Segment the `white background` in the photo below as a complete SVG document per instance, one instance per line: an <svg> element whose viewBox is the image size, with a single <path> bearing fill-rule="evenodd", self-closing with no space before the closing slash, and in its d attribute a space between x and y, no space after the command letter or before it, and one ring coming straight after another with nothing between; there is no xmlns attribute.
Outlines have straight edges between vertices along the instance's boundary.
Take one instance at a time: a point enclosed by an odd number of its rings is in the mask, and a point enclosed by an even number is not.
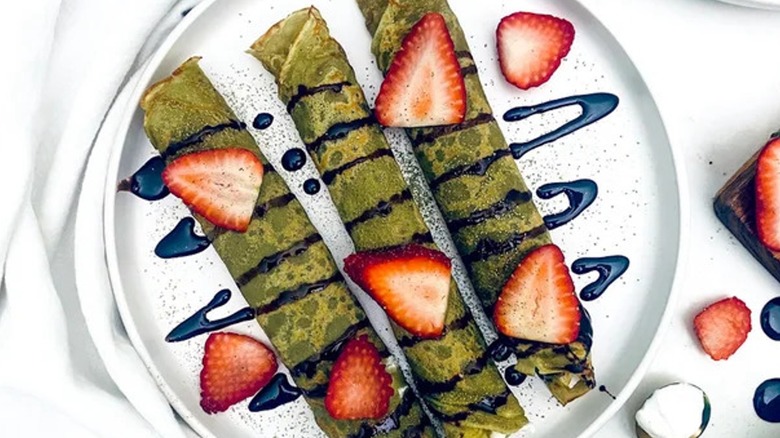
<svg viewBox="0 0 780 438"><path fill-rule="evenodd" d="M768 378L780 377L780 343L772 342L760 330L758 315L766 301L780 294L780 286L749 254L718 221L712 210L713 195L739 167L763 144L772 132L780 129L780 13L748 9L722 4L712 0L582 0L613 32L636 63L655 95L664 116L673 145L682 152L687 172L691 208L690 249L686 280L672 323L650 372L626 407L596 437L633 437L633 414L644 398L657 386L677 380L694 382L706 389L713 402L712 425L704 437L765 438L780 436L780 425L768 425L757 418L752 409L752 394L757 384ZM753 311L753 331L740 351L726 362L713 362L701 353L690 328L693 316L708 302L730 295L739 295ZM776 376L751 374L751 363L758 360L778 363Z"/></svg>

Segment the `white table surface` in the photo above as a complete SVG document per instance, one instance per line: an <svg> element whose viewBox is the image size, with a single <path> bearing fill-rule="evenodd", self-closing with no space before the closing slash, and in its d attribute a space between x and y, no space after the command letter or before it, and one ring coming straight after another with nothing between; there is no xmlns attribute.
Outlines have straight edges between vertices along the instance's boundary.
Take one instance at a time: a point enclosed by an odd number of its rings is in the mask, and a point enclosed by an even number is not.
<svg viewBox="0 0 780 438"><path fill-rule="evenodd" d="M760 310L769 299L780 294L780 286L722 225L713 213L712 202L715 193L726 181L780 126L780 13L742 8L707 0L582 0L616 35L634 60L654 93L664 116L673 145L682 152L688 180L691 224L689 236L690 251L683 288L672 322L648 374L625 407L595 437L633 437L633 415L646 396L658 386L678 380L696 383L708 392L713 403L712 420L705 437L764 438L780 436L780 424L764 423L754 413L751 400L755 389L764 379L780 377L780 343L770 341L758 326ZM741 297L753 311L753 329L745 345L727 362L714 362L701 352L691 329L693 316L707 303L731 294Z"/></svg>

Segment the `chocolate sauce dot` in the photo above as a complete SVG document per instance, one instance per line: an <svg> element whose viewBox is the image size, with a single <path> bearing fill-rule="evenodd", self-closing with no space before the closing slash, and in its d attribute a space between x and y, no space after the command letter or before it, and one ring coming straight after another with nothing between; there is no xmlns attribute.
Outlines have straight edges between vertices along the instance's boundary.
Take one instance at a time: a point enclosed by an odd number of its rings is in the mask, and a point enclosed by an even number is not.
<svg viewBox="0 0 780 438"><path fill-rule="evenodd" d="M490 345L489 350L491 357L494 361L501 362L506 360L511 356L511 351L507 345L500 340L498 340Z"/></svg>
<svg viewBox="0 0 780 438"><path fill-rule="evenodd" d="M307 160L305 152L299 148L295 148L289 150L285 152L282 158L282 165L285 170L289 172L293 172L301 169L305 165Z"/></svg>
<svg viewBox="0 0 780 438"><path fill-rule="evenodd" d="M770 338L776 341L780 341L780 296L769 301L764 307L761 313L761 326L765 334Z"/></svg>
<svg viewBox="0 0 780 438"><path fill-rule="evenodd" d="M765 421L773 423L780 423L780 379L771 379L762 383L757 389L754 396L753 403L756 414Z"/></svg>
<svg viewBox="0 0 780 438"><path fill-rule="evenodd" d="M507 383L511 386L519 386L525 381L527 376L513 368L510 367L505 370L505 379Z"/></svg>
<svg viewBox="0 0 780 438"><path fill-rule="evenodd" d="M315 195L320 191L321 187L320 182L316 179L309 179L304 182L303 187L305 193L311 195Z"/></svg>
<svg viewBox="0 0 780 438"><path fill-rule="evenodd" d="M255 129L262 130L269 128L272 124L274 120L274 116L269 113L259 113L255 118L253 122L253 126Z"/></svg>

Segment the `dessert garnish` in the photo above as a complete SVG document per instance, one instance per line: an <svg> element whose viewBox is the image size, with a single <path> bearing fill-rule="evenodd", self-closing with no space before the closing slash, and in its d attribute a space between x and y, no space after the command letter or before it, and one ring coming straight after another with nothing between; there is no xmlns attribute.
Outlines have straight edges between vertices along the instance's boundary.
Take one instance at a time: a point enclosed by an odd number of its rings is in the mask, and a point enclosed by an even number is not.
<svg viewBox="0 0 780 438"><path fill-rule="evenodd" d="M375 103L377 120L384 126L401 127L420 127L462 123L466 112L466 93L462 73L444 17L437 13L428 13L412 28L405 38L388 71Z"/></svg>
<svg viewBox="0 0 780 438"><path fill-rule="evenodd" d="M776 297L769 301L763 308L761 314L760 321L762 329L769 338L775 341L780 341L780 297Z"/></svg>
<svg viewBox="0 0 780 438"><path fill-rule="evenodd" d="M581 314L573 283L562 252L557 246L550 244L534 250L518 266L502 290L494 310L494 321L499 332L509 337L553 344L566 344L575 341L579 335Z"/></svg>
<svg viewBox="0 0 780 438"><path fill-rule="evenodd" d="M548 215L544 217L544 221L547 228L551 230L564 225L572 221L587 209L596 199L598 195L598 187L595 181L588 179L575 180L577 181L549 183L543 185L537 189L537 195L542 199L551 199L561 194L565 194L570 206L560 213Z"/></svg>
<svg viewBox="0 0 780 438"><path fill-rule="evenodd" d="M190 153L175 160L168 165L162 175L164 181L171 193L180 198L194 211L202 216L214 225L238 232L245 232L249 225L258 196L264 173L262 163L257 156L248 150L241 148L226 148Z"/></svg>
<svg viewBox="0 0 780 438"><path fill-rule="evenodd" d="M450 287L451 263L444 253L414 244L405 246L383 251L372 251L362 252L352 255L345 260L345 270L349 276L382 306L392 320L414 335L427 338L439 337L443 331Z"/></svg>
<svg viewBox="0 0 780 438"><path fill-rule="evenodd" d="M195 231L195 219L191 217L185 217L175 226L173 230L169 233L159 242L154 251L157 256L164 259L169 259L193 255L201 252L210 246L211 243L208 237L199 235Z"/></svg>
<svg viewBox="0 0 780 438"><path fill-rule="evenodd" d="M703 434L709 422L711 409L708 397L701 389L693 385L685 383L676 383L658 389L647 399L642 407L636 414L636 429L638 438L697 438Z"/></svg>
<svg viewBox="0 0 780 438"><path fill-rule="evenodd" d="M756 226L759 239L763 245L774 251L780 251L780 138L774 138L764 147L759 156L757 163L755 184L756 190Z"/></svg>
<svg viewBox="0 0 780 438"><path fill-rule="evenodd" d="M574 26L568 20L548 15L544 15L525 12L518 12L502 19L497 29L497 40L499 60L502 72L507 81L522 89L527 89L541 85L547 82L560 65L562 60L569 52L575 36Z"/></svg>
<svg viewBox="0 0 780 438"><path fill-rule="evenodd" d="M388 412L390 399L394 392L391 385L392 380L381 361L381 357L376 349L365 335L347 342L332 368L325 401L325 407L332 418L346 420L371 419L382 419Z"/></svg>
<svg viewBox="0 0 780 438"><path fill-rule="evenodd" d="M694 329L704 351L714 360L726 360L737 351L745 341L751 329L751 311L740 298L732 297L717 302L708 306L694 318Z"/></svg>
<svg viewBox="0 0 780 438"><path fill-rule="evenodd" d="M762 420L773 423L780 423L780 379L775 378L764 381L755 391L753 402L755 412Z"/></svg>
<svg viewBox="0 0 780 438"><path fill-rule="evenodd" d="M255 394L268 383L276 372L278 367L275 355L267 346L248 336L232 333L213 333L207 338L203 360L203 367L200 375L201 393L201 408L208 413L223 412L233 405Z"/></svg>
<svg viewBox="0 0 780 438"><path fill-rule="evenodd" d="M615 281L628 269L630 262L628 258L624 256L617 255L595 258L581 258L572 263L571 270L575 273L581 275L594 271L598 272L599 276L594 282L582 288L580 292L580 298L584 301L592 301L598 299L614 281Z"/></svg>

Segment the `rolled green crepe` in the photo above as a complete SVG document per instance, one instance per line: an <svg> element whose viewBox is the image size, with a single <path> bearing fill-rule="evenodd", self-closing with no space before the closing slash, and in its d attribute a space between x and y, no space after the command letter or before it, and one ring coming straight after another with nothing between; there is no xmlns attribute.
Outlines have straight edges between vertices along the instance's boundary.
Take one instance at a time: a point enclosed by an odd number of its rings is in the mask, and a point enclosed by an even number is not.
<svg viewBox="0 0 780 438"><path fill-rule="evenodd" d="M334 438L375 436L398 438L413 436L434 437L435 433L415 396L390 358L388 351L368 322L366 316L346 285L328 249L284 181L265 160L254 140L198 66L198 58L191 58L167 78L152 86L143 97L141 105L145 112L144 127L151 142L168 163L188 153L223 148L243 148L256 154L264 164L265 173L254 215L247 232L239 233L216 228L202 217L196 217L235 280L247 302L256 309L258 322L270 339L284 364L289 368L298 387L302 389L319 425L327 435ZM333 419L324 408L324 400L331 368L343 343L366 334L385 360L395 390L387 417L377 421L347 421Z"/></svg>
<svg viewBox="0 0 780 438"><path fill-rule="evenodd" d="M503 287L526 254L541 246L551 243L549 233L511 154L484 92L464 33L446 0L356 0L373 37L372 50L382 71L387 71L404 38L415 24L428 12L440 13L446 20L463 73L467 92L467 112L465 121L457 125L406 130L421 166L484 308L489 316ZM516 340L505 341L515 348L518 358L517 370L528 375L538 374L560 402L565 404L588 392L595 384L590 356L591 334L588 317L583 309L583 323L579 340L563 346Z"/></svg>
<svg viewBox="0 0 780 438"><path fill-rule="evenodd" d="M330 35L327 25L315 8L309 8L294 13L273 27L253 45L251 51L276 78L281 99L286 104L298 130L325 182L340 215L358 251L385 249L415 242L435 249L431 235L414 201L381 128L374 119L342 47ZM490 361L484 341L453 280L450 289L444 334L438 339L424 339L414 336L395 323L393 330L408 359L420 393L430 408L442 421L446 435L452 437L490 437L493 432L508 434L517 431L527 422L522 409L503 381L495 365Z"/></svg>

